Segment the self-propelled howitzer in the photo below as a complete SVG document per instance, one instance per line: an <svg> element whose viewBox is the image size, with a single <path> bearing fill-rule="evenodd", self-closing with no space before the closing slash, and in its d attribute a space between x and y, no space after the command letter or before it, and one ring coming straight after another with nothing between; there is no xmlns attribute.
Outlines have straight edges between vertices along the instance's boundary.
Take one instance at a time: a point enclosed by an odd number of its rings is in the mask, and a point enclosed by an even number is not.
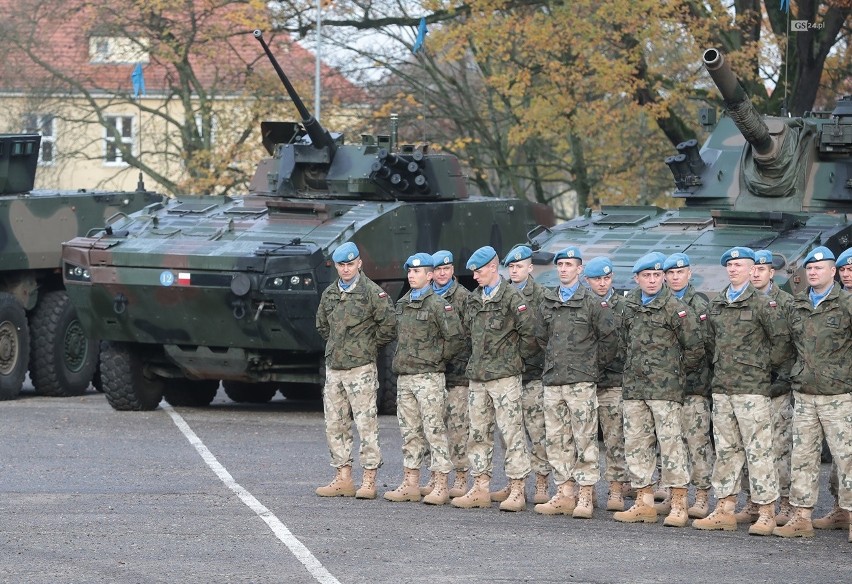
<svg viewBox="0 0 852 584"><path fill-rule="evenodd" d="M323 370L324 344L314 326L321 291L337 278L330 253L348 240L359 246L365 272L396 300L406 289L403 263L413 252L449 249L461 262L481 245L490 244L503 254L538 223L553 225L551 209L520 200L470 196L460 163L454 156L431 151L426 145L397 145L395 124L388 136L362 136L359 143L347 144L342 134L327 131L310 115L259 33L255 33L301 116L301 122L262 122L261 139L269 157L260 161L246 196L173 201L152 206L94 235L69 241L64 247L66 284L85 328L104 339L101 366L104 390L110 403L118 409L152 409L164 395L172 404L209 405L223 379L226 393L235 401L266 402L279 390L290 396L310 391L315 395ZM380 404L386 413L394 408L395 393L386 350L380 356ZM75 276L79 267L88 277Z"/></svg>

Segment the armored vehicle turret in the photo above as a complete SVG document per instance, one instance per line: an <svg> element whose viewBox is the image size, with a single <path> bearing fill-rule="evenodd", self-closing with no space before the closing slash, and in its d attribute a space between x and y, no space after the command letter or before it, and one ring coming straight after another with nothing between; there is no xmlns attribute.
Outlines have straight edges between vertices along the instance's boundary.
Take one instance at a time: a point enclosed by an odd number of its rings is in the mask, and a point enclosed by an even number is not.
<svg viewBox="0 0 852 584"><path fill-rule="evenodd" d="M800 118L763 116L756 111L722 53L715 48L704 51L704 64L723 97L727 114L719 120L702 147L693 139L677 145L677 153L664 159L675 180L674 196L685 200L682 208L667 210L655 207L625 206L605 206L550 229L542 227L531 233L530 242L536 250L537 279L550 286L559 282L549 262L555 252L568 245L579 245L585 258L608 255L615 264L614 285L622 291L633 287L631 268L636 258L655 249L664 253L685 252L690 256L694 283L705 295L715 295L727 284L726 275L718 261L724 251L738 245L774 251L775 283L795 292L807 285L800 263L813 247L825 244L837 254L852 244L852 97L842 98L832 112L811 112ZM716 119L712 110L702 111L702 124L713 125Z"/></svg>
<svg viewBox="0 0 852 584"><path fill-rule="evenodd" d="M98 341L85 334L64 291L61 270L62 242L108 224L111 219L140 209L145 205L161 200L162 196L145 190L143 186L132 192L104 192L33 190L37 168L41 137L37 134L0 134L0 400L12 399L19 394L28 369L36 392L42 395L57 396L78 395L89 387L97 365Z"/></svg>
<svg viewBox="0 0 852 584"><path fill-rule="evenodd" d="M481 245L490 244L503 253L538 223L554 224L551 209L519 200L469 196L460 163L454 156L432 152L426 145L399 145L395 124L388 136L362 136L360 141L349 145L341 134L329 132L311 116L260 35L255 33L300 115L301 122L266 122L261 125L262 142L269 156L260 162L246 196L171 201L147 207L99 232L66 242L63 253L65 282L86 331L104 340L101 356L102 386L113 408L141 410L155 408L163 395L171 404L206 405L212 400L222 379L227 395L237 402L266 402L279 390L290 396L310 391L318 397L323 367L324 343L314 327L321 291L337 278L330 253L348 240L359 245L364 271L396 300L406 291L403 263L413 252L449 249L462 261ZM380 407L386 412L394 409L395 393L386 350L380 358Z"/></svg>

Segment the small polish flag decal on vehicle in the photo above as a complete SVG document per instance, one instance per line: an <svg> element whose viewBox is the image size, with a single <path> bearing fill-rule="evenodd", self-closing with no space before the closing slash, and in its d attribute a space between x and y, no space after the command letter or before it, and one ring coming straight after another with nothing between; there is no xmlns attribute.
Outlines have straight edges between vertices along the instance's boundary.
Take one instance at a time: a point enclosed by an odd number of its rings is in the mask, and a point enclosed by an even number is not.
<svg viewBox="0 0 852 584"><path fill-rule="evenodd" d="M177 282L180 285L190 285L191 281L191 274L187 272L179 272Z"/></svg>

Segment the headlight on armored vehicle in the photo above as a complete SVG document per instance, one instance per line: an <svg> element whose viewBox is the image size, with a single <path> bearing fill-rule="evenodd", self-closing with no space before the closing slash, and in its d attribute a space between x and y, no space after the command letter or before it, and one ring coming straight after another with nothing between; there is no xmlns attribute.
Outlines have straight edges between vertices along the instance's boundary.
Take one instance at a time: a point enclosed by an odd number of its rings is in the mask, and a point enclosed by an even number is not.
<svg viewBox="0 0 852 584"><path fill-rule="evenodd" d="M269 277L264 281L264 289L270 291L300 291L315 290L313 275L309 273L300 273L294 274Z"/></svg>
<svg viewBox="0 0 852 584"><path fill-rule="evenodd" d="M65 276L66 280L84 282L90 282L91 278L89 270L85 268L68 263L65 263Z"/></svg>

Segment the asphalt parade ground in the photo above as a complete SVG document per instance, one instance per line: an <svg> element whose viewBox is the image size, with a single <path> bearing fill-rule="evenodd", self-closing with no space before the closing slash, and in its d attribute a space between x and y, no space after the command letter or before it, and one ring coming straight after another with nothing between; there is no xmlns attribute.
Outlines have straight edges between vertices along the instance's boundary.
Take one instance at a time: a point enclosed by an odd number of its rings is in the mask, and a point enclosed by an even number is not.
<svg viewBox="0 0 852 584"><path fill-rule="evenodd" d="M816 532L816 538L789 540L749 536L744 525L735 532L705 532L644 524L626 525L613 521L610 513L597 508L593 520L540 516L531 511L507 514L496 509L472 510L383 501L380 493L395 488L402 479L400 436L395 416L380 417L383 466L379 471L379 500L316 497L313 490L333 478L324 437L322 409L320 402L290 402L280 397L264 406L233 404L221 391L211 407L202 409L161 407L152 412L117 412L96 392L65 399L36 397L29 389L16 401L0 402L0 582L7 583L280 583L459 583L463 582L714 583L852 583L852 548L845 531ZM826 481L829 465L823 464L817 518L831 507ZM492 489L505 484L498 453Z"/></svg>

